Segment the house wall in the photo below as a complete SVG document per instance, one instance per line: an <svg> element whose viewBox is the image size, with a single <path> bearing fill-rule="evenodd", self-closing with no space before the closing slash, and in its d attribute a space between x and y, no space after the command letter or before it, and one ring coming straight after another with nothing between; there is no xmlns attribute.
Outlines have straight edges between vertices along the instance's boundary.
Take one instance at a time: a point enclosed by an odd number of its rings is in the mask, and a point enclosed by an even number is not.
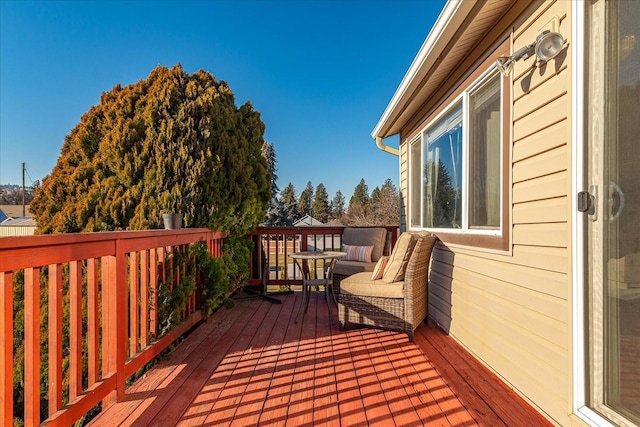
<svg viewBox="0 0 640 427"><path fill-rule="evenodd" d="M24 236L35 235L36 226L4 226L0 225L0 237L7 237Z"/></svg>
<svg viewBox="0 0 640 427"><path fill-rule="evenodd" d="M562 426L571 424L572 369L571 340L571 200L571 123L571 39L565 54L551 61L544 67L531 69L534 59L518 61L512 73L511 191L511 245L508 251L491 251L439 241L434 252L429 283L429 316L549 418ZM512 52L533 41L556 15L559 19L559 31L567 40L571 34L571 1L546 1L537 3L516 18L508 17L513 45ZM406 205L410 203L408 187L408 143L418 133L414 127L401 135L400 158L400 188ZM402 216L402 229L407 229L406 217L409 205ZM432 113L423 122L431 121Z"/></svg>

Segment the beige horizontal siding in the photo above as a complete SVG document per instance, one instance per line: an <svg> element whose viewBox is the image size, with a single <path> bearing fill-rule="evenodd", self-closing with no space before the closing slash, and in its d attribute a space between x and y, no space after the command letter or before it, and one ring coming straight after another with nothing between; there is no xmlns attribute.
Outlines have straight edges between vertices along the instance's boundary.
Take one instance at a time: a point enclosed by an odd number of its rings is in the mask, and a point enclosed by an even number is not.
<svg viewBox="0 0 640 427"><path fill-rule="evenodd" d="M569 207L568 196L561 196L563 197L519 203L513 206L513 224L520 224L547 223L560 222L567 222L567 214Z"/></svg>
<svg viewBox="0 0 640 427"><path fill-rule="evenodd" d="M514 245L524 245L557 248L566 248L570 239L568 227L566 223L543 223L539 224L534 224L514 225L513 230L513 237Z"/></svg>
<svg viewBox="0 0 640 427"><path fill-rule="evenodd" d="M568 125L565 118L542 130L537 130L533 133L517 141L514 141L513 150L513 161L517 162L521 161L566 144L567 142L567 131Z"/></svg>
<svg viewBox="0 0 640 427"><path fill-rule="evenodd" d="M566 119L569 106L567 96L561 96L554 99L550 102L539 109L522 116L518 121L514 120L514 141L517 141L534 133L551 126L561 121ZM521 112L514 105L514 115Z"/></svg>
<svg viewBox="0 0 640 427"><path fill-rule="evenodd" d="M511 250L503 253L439 242L434 250L429 279L429 317L447 329L449 333L550 418L561 424L569 424L571 389L570 323L571 267L571 148L570 135L571 39L562 54L542 67L533 67L535 58L516 62L513 74L511 115L513 120L511 162ZM567 38L571 33L570 1L541 1L510 25L514 29L513 51L533 42L542 29L548 29L553 17L559 17L559 31ZM408 145L405 141L400 148L400 192L408 204ZM401 220L406 221L407 206ZM420 122L431 120L425 116Z"/></svg>
<svg viewBox="0 0 640 427"><path fill-rule="evenodd" d="M539 109L560 96L565 95L568 91L570 77L567 68L566 63L556 72L548 72L541 74L534 70L532 74L540 77L538 79L528 78L528 75L521 78L519 84L514 85L514 104L518 110L525 112L531 112Z"/></svg>
<svg viewBox="0 0 640 427"><path fill-rule="evenodd" d="M568 156L569 156L566 145L541 153L540 155L523 160L513 164L513 182L519 182L563 171L567 169Z"/></svg>
<svg viewBox="0 0 640 427"><path fill-rule="evenodd" d="M566 171L562 171L554 174L548 175L518 183L514 183L513 188L513 203L519 203L561 197L566 197L568 193L568 187L570 184L570 177Z"/></svg>
<svg viewBox="0 0 640 427"><path fill-rule="evenodd" d="M436 249L433 255L432 267L435 271L445 277L452 278L453 270L452 265L469 271L480 272L485 276L525 289L529 292L524 299L532 297L531 301L536 301L534 294L546 294L562 300L567 299L566 275L556 271L538 268L534 265L516 264L513 257L508 257L504 262L484 256L480 253L469 255L460 252L453 255L455 261L449 262L445 261L446 257L441 257L442 250ZM539 253L537 257L552 256L558 253L562 253L562 249L555 248L549 251L550 255L543 255ZM541 312L545 311L549 307L540 307ZM518 257L522 261L526 261L523 255ZM522 254L520 247L517 253ZM541 253L543 248L537 248Z"/></svg>
<svg viewBox="0 0 640 427"><path fill-rule="evenodd" d="M486 342L475 327L474 320L482 310L472 310L469 317L459 319L456 337L460 340L464 339L464 345L481 360L485 361L490 360L492 369L502 377L528 400L553 419L568 424L566 388L569 381L567 369L557 370L540 362L537 354L553 354L557 360L565 362L568 357L568 352L561 352L553 353L546 348L546 341L528 337L513 323L501 324L502 330L487 328L483 330L485 335L490 334L492 338L491 342ZM504 321L488 312L487 324L492 325ZM526 339L529 345L524 345L506 338L511 336L521 336Z"/></svg>

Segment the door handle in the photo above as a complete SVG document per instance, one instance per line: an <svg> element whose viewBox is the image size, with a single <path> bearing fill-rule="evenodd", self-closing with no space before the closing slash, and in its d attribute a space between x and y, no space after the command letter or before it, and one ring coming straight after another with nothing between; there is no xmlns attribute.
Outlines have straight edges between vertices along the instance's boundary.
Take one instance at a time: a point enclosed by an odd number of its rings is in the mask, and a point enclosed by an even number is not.
<svg viewBox="0 0 640 427"><path fill-rule="evenodd" d="M610 181L609 186L609 197L608 201L609 213L609 221L613 222L617 221L625 206L625 197L623 192L619 186L614 182ZM618 207L614 214L612 212L612 208L615 202L615 197L616 193L618 200Z"/></svg>

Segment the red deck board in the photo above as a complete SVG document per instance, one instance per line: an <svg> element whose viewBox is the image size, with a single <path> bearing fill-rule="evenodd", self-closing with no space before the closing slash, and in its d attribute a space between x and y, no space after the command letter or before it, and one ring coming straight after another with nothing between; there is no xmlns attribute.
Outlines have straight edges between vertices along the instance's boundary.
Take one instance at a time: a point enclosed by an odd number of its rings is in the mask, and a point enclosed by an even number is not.
<svg viewBox="0 0 640 427"><path fill-rule="evenodd" d="M400 426L440 425L444 426L501 425L551 425L539 414L441 330L431 325L418 327L413 343L402 333L353 328L341 332L337 325L337 311L332 307L333 324L330 320L323 292L313 292L308 310L297 325L294 321L302 296L298 293L281 297L283 304L273 304L260 299L238 302L232 310L221 309L179 344L167 360L161 362L127 390L124 400L107 409L94 420L92 425L223 426L300 426L304 425L335 426L393 425Z"/></svg>
<svg viewBox="0 0 640 427"><path fill-rule="evenodd" d="M274 324L273 329L267 328L261 328L261 334L256 336L257 339L253 347L254 355L254 370L249 381L250 386L241 399L231 425L245 426L258 424L264 403L268 397L271 382L276 371L276 366L281 347L284 341L288 323L290 322L294 299L290 298L283 305L273 304L265 320L265 324Z"/></svg>
<svg viewBox="0 0 640 427"><path fill-rule="evenodd" d="M331 318L325 304L319 304L317 308L315 348L316 357L315 364L315 382L314 389L313 422L313 426L340 426L340 421L337 404L336 387L336 377L334 365L332 336L333 334L333 328L337 328L338 324L337 319L337 309L331 301Z"/></svg>
<svg viewBox="0 0 640 427"><path fill-rule="evenodd" d="M313 402L315 362L316 311L319 298L312 298L309 304L308 310L299 320L302 324L302 328L300 338L292 379L292 387L290 400L287 412L287 423L293 425L313 425L313 406L308 403ZM323 301L323 309L326 308Z"/></svg>

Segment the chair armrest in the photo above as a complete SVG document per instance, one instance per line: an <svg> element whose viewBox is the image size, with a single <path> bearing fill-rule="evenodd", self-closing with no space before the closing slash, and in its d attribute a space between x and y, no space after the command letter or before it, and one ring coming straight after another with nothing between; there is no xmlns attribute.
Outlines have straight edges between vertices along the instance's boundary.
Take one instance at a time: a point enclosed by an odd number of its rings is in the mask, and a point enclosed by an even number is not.
<svg viewBox="0 0 640 427"><path fill-rule="evenodd" d="M414 248L405 273L405 314L406 320L412 322L414 328L427 317L428 292L428 272L431 255L433 247L437 238L433 235L419 238Z"/></svg>

